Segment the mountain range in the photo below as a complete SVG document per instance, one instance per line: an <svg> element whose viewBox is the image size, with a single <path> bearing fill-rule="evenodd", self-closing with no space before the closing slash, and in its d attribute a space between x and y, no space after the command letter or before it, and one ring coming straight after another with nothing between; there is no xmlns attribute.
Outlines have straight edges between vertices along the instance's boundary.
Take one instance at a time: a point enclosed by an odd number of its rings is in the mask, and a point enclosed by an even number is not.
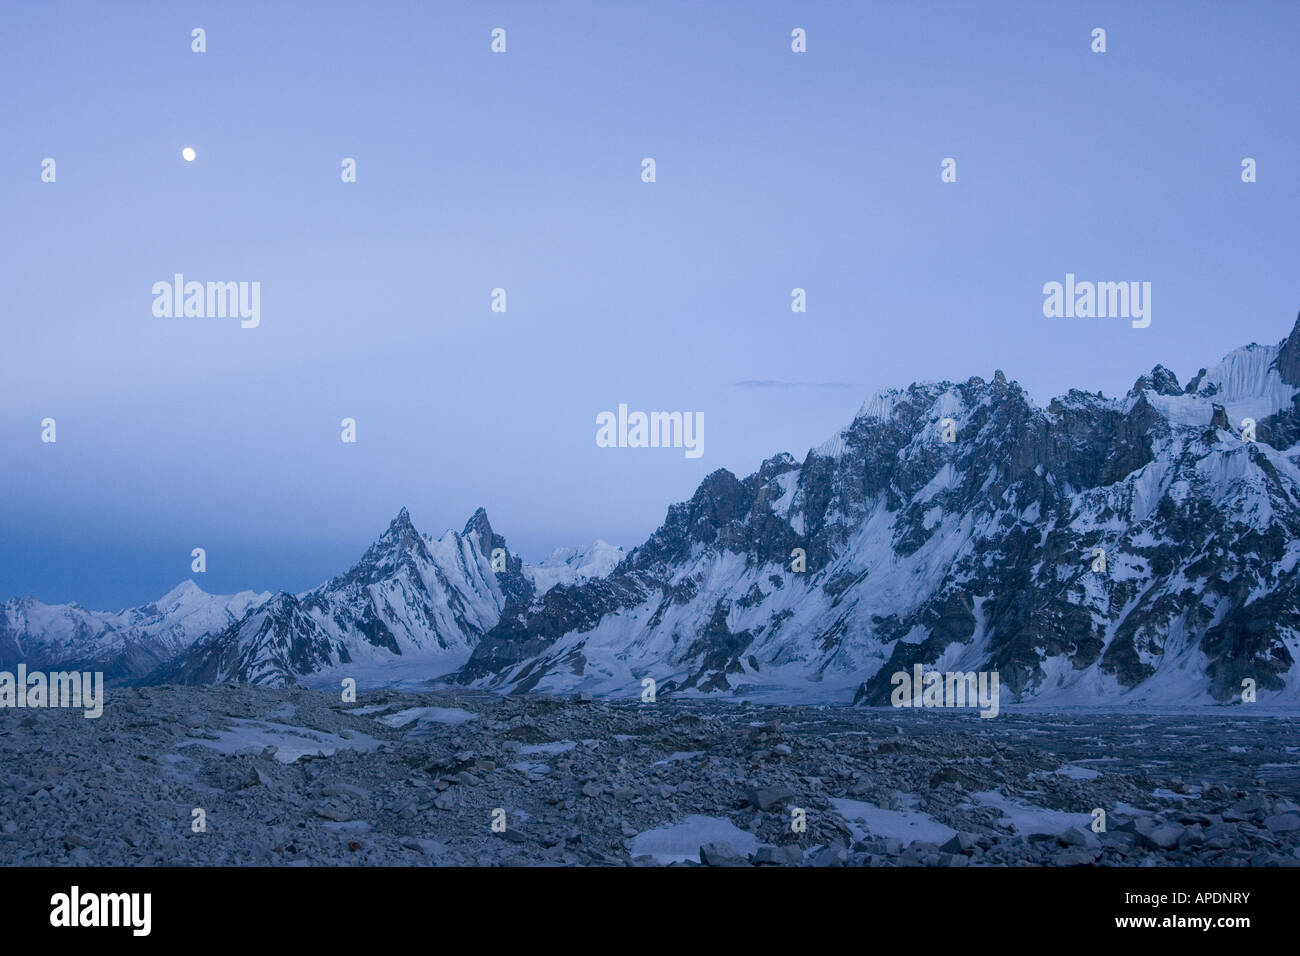
<svg viewBox="0 0 1300 956"><path fill-rule="evenodd" d="M351 570L304 594L208 596L187 582L151 606L110 614L16 598L0 606L0 665L97 667L122 683L287 682L331 669L427 660L430 675L493 691L639 695L648 676L663 694L722 693L887 705L894 673L920 665L945 671L995 670L1013 699L1057 704L1204 703L1234 700L1251 681L1263 700L1295 703L1300 685L1300 322L1277 346L1247 345L1182 384L1161 364L1140 376L1123 398L1073 390L1041 407L1004 374L879 391L845 429L800 459L778 453L744 479L722 468L706 477L690 500L669 506L664 523L631 553L606 544L555 553L539 566L522 563L479 509L462 530L431 539L415 530L405 508Z"/></svg>

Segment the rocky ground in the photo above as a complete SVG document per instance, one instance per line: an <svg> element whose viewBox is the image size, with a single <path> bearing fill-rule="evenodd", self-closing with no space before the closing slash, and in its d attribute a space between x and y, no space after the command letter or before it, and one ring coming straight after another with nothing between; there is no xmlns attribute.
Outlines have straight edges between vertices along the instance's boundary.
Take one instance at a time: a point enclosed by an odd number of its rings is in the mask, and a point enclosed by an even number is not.
<svg viewBox="0 0 1300 956"><path fill-rule="evenodd" d="M722 865L1300 865L1300 733L1291 717L1223 709L1191 716L1007 711L990 720L967 713L664 700L655 704L456 694L371 693L352 704L319 690L220 686L111 690L101 719L88 720L77 710L0 711L0 862L12 865L277 865L657 865L679 863ZM1106 812L1104 833L1091 828L1096 807Z"/></svg>

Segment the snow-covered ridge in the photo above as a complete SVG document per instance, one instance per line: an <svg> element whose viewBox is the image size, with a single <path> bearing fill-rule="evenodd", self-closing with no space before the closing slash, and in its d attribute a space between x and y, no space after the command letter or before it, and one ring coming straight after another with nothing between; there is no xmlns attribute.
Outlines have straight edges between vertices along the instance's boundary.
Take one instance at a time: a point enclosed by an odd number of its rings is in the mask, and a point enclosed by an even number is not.
<svg viewBox="0 0 1300 956"><path fill-rule="evenodd" d="M421 666L427 679L452 671L466 661L482 636L496 626L508 608L525 605L558 585L575 585L607 575L623 557L622 550L600 540L583 549L559 549L539 566L525 565L492 528L485 511L479 508L460 532L449 530L436 539L417 531L404 507L356 565L340 575L300 595L281 594L234 625L204 638L176 660L148 675L149 682L203 683L230 680L282 685L308 675L322 681L339 668L372 684L390 667L396 680L406 680Z"/></svg>
<svg viewBox="0 0 1300 956"><path fill-rule="evenodd" d="M530 579L540 595L558 585L572 585L607 576L626 555L623 548L598 539L583 548L557 548L538 565L524 565L524 572Z"/></svg>
<svg viewBox="0 0 1300 956"><path fill-rule="evenodd" d="M647 675L666 693L780 695L792 700L888 702L890 673L923 668L999 671L1005 701L1074 704L1229 702L1251 681L1263 702L1300 701L1300 408L1300 322L1284 346L1239 348L1185 386L1163 365L1141 375L1125 397L1109 398L1073 390L1042 409L1003 375L877 392L848 427L800 461L781 453L742 480L721 468L707 476L690 500L670 505L664 524L630 554L600 540L582 549L558 549L537 566L523 563L479 509L463 528L433 539L416 531L405 508L352 568L310 591L225 607L232 623L191 641L147 678L158 683L289 682L365 673L370 683L454 674L463 683L499 690L639 695ZM135 614L201 622L212 605L184 584ZM102 627L92 612L67 607L42 628L66 632L65 653L94 644ZM158 641L122 654L124 669L167 653ZM0 631L0 652L24 655L23 631ZM1239 424L1248 416L1260 426L1256 441Z"/></svg>
<svg viewBox="0 0 1300 956"><path fill-rule="evenodd" d="M14 598L0 605L0 667L24 660L31 666L70 662L105 670L106 675L121 677L179 654L204 635L228 626L272 597L269 592L243 591L233 595L210 595L187 579L152 603L115 612L88 610L76 604L48 605L31 598Z"/></svg>
<svg viewBox="0 0 1300 956"><path fill-rule="evenodd" d="M1142 394L1172 426L1203 428L1209 423L1213 405L1223 406L1233 430L1240 429L1243 418L1261 421L1273 414L1291 409L1300 389L1285 382L1276 367L1283 344L1268 346L1253 343L1229 352L1214 366L1189 380L1188 390L1176 395L1162 394L1148 387ZM921 405L928 409L927 417L936 422L947 416L959 421L966 408L955 382L919 382L908 388L887 388L876 391L857 411L853 423L890 423L901 405ZM1113 398L1075 391L1054 398L1047 407L1085 408L1106 405L1127 413L1139 399L1137 395ZM811 450L819 457L835 459L845 454L850 425ZM994 386L973 378L968 384L978 384L986 392ZM1035 412L1041 408L1025 393L1025 403Z"/></svg>
<svg viewBox="0 0 1300 956"><path fill-rule="evenodd" d="M378 665L400 658L438 660L443 671L466 658L480 635L493 627L510 600L526 596L519 586L539 595L556 586L577 584L607 575L625 557L623 549L600 540L582 548L558 549L538 566L525 565L512 555L512 575L500 575L492 563L493 548L505 546L480 509L461 533L450 530L436 540L415 530L404 508L352 569L300 594L243 591L234 595L209 595L191 580L183 581L154 602L114 613L84 609L77 605L46 605L31 598L16 598L0 606L0 666L25 661L28 665L93 664L116 680L135 680L184 658L204 658L211 670L206 679L279 683L302 671L346 663ZM208 647L215 642L224 646L219 664Z"/></svg>
<svg viewBox="0 0 1300 956"><path fill-rule="evenodd" d="M564 595L487 634L460 675L466 683L502 690L635 695L647 675L676 694L732 693L797 700L888 701L889 674L917 665L942 670L1000 670L1005 699L1069 704L1214 703L1239 697L1246 679L1262 701L1300 701L1300 465L1295 458L1300 412L1293 409L1300 372L1300 322L1284 346L1239 348L1185 387L1162 365L1140 376L1127 396L1111 398L1073 390L1042 409L1003 375L877 391L852 422L797 464L764 467L742 480L724 471L711 474L691 501L671 506L666 523L604 583ZM1261 427L1256 441L1241 426L1248 416Z"/></svg>
<svg viewBox="0 0 1300 956"><path fill-rule="evenodd" d="M863 404L854 419L866 419L882 421L888 421L892 414L893 409L901 393L898 389L883 389L876 392Z"/></svg>

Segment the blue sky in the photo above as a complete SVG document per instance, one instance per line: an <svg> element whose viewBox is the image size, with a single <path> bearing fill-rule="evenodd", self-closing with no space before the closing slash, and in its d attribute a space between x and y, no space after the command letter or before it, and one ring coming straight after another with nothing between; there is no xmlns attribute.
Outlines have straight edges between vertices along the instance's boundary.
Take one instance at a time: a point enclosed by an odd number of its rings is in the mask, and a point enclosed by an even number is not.
<svg viewBox="0 0 1300 956"><path fill-rule="evenodd" d="M843 426L876 388L1005 371L1042 403L1072 386L1118 394L1158 361L1185 378L1238 345L1283 339L1300 308L1296 173L1300 128L1294 53L1300 3L1052 3L46 3L9 2L0 34L0 251L6 280L0 284L0 599L19 594L109 608L148 602L190 574L190 548L207 548L206 591L305 589L347 568L404 504L423 531L459 528L479 504L526 560L597 537L635 546L714 468L747 474L780 450L801 456ZM1153 322L1043 318L1041 286L1070 272L1083 279L1151 281ZM261 282L261 321L155 318L151 285L179 271L189 279ZM703 412L706 451L597 448L595 416L618 407ZM357 419L358 443L339 441L342 418ZM790 312L791 288L807 289L808 312ZM507 29L507 53L489 52L492 28ZM942 158L957 159L957 183L939 182ZM1258 183L1240 182L1244 156L1257 159ZM807 54L789 51L793 27L807 30ZM57 419L57 444L39 441L44 417ZM1107 53L1090 52L1092 28L1107 29ZM342 158L357 159L357 183L340 182ZM507 313L489 311L494 287L507 289ZM194 26L207 30L207 53L190 52ZM57 182L40 182L42 158L57 160ZM640 181L645 156L657 160L657 182Z"/></svg>

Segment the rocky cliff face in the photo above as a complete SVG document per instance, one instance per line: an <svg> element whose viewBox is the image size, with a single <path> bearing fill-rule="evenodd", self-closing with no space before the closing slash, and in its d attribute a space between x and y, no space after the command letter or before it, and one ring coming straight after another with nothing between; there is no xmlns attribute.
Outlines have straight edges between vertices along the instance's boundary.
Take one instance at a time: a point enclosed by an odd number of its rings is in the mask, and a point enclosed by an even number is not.
<svg viewBox="0 0 1300 956"><path fill-rule="evenodd" d="M779 454L743 480L724 470L710 475L689 502L671 506L663 526L604 579L555 590L509 612L478 644L460 679L501 689L637 694L645 676L670 690L759 692L778 688L794 696L888 703L892 674L919 664L944 670L997 670L1015 698L1082 703L1227 700L1252 679L1263 695L1296 699L1300 647L1300 449L1300 322L1287 340L1274 347L1247 345L1181 388L1172 371L1158 365L1119 400L1072 390L1041 409L1005 375L880 392L865 404L849 427L800 461Z"/></svg>

